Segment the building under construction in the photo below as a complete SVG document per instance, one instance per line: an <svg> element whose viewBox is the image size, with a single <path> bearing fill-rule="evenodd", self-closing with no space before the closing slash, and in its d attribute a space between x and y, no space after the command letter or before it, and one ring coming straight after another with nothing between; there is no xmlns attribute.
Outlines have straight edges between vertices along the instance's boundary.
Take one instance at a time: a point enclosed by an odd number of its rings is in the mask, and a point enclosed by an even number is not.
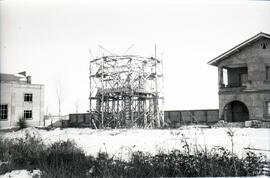
<svg viewBox="0 0 270 178"><path fill-rule="evenodd" d="M163 102L163 71L162 73L163 64L161 60L154 57L144 57L133 55L108 55L106 56L99 57L90 61L90 98L89 96L90 104L90 112L92 116L92 121L96 128L102 128L109 127L114 128L132 127L157 128L162 127L164 123Z"/></svg>

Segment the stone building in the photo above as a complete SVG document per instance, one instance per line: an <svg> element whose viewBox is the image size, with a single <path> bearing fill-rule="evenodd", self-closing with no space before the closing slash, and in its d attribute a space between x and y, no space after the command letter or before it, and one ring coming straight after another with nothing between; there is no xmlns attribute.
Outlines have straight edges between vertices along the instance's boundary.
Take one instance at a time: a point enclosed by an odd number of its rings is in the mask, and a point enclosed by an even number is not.
<svg viewBox="0 0 270 178"><path fill-rule="evenodd" d="M17 123L20 118L24 118L28 126L44 126L44 85L36 84L31 84L31 76L26 76L26 73L24 71L23 75L4 74L0 74L0 85L1 83L0 90L0 128L9 128L16 127Z"/></svg>
<svg viewBox="0 0 270 178"><path fill-rule="evenodd" d="M265 122L270 121L270 35L265 33L260 33L247 40L208 62L208 64L218 67L219 100L219 118L229 122L243 122L249 120L260 120Z"/></svg>

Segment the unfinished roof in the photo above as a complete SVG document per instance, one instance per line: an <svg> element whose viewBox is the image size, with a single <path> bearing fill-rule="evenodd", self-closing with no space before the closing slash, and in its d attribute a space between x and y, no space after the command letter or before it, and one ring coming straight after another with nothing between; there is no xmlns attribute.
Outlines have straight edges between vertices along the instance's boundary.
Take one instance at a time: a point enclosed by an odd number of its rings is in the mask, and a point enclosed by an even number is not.
<svg viewBox="0 0 270 178"><path fill-rule="evenodd" d="M266 38L270 39L270 34L266 34L266 33L261 32L256 35L252 37L238 45L233 48L222 54L210 61L207 63L214 66L218 66L219 63L228 57L236 52L237 52L241 49L245 48L248 45L255 42L256 41L262 38Z"/></svg>
<svg viewBox="0 0 270 178"><path fill-rule="evenodd" d="M15 76L17 75L9 74L1 73L0 76L0 81L18 81L22 78L24 77Z"/></svg>

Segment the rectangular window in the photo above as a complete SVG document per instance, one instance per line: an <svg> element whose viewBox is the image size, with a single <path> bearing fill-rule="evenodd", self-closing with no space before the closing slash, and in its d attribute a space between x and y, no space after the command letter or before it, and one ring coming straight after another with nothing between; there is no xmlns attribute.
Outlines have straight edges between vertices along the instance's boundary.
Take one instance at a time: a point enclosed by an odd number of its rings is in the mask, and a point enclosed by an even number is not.
<svg viewBox="0 0 270 178"><path fill-rule="evenodd" d="M32 110L24 110L24 118L27 119L32 119Z"/></svg>
<svg viewBox="0 0 270 178"><path fill-rule="evenodd" d="M2 105L0 105L0 120L7 120L8 116L8 105L6 104Z"/></svg>
<svg viewBox="0 0 270 178"><path fill-rule="evenodd" d="M27 93L25 94L24 95L24 101L27 102L32 102L32 94L28 93Z"/></svg>

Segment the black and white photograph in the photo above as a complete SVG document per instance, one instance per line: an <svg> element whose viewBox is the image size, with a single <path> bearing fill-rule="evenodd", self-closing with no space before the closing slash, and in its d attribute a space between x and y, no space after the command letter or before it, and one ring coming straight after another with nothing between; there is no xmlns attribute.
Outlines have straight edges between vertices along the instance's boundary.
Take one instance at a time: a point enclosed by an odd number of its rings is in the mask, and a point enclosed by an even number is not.
<svg viewBox="0 0 270 178"><path fill-rule="evenodd" d="M0 178L79 178L102 177L114 178L153 177L270 177L270 1L250 0L18 0L0 0Z"/></svg>

